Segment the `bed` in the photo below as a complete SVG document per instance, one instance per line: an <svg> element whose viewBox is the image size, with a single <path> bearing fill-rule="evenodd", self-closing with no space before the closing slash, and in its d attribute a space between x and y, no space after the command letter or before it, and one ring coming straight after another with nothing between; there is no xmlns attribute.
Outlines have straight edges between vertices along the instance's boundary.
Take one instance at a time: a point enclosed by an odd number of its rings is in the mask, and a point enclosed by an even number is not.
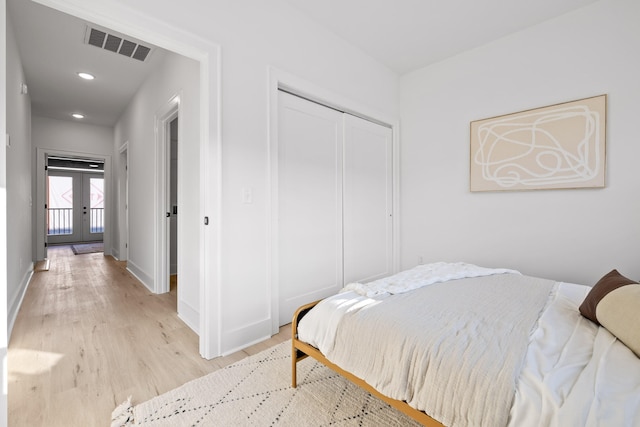
<svg viewBox="0 0 640 427"><path fill-rule="evenodd" d="M420 266L368 284L350 284L337 295L300 307L294 315L292 327L292 386L297 386L296 369L298 361L311 356L424 425L431 426L640 426L640 285L613 270L592 287L525 276L514 270L485 268L463 263L434 263Z"/></svg>

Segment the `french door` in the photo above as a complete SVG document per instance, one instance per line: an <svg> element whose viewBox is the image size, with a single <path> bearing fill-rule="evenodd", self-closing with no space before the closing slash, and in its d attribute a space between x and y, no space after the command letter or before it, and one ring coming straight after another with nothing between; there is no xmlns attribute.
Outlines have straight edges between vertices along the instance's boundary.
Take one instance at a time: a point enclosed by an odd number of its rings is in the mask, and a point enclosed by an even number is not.
<svg viewBox="0 0 640 427"><path fill-rule="evenodd" d="M102 241L104 229L104 174L49 170L47 181L47 240L49 244L75 243L82 242Z"/></svg>

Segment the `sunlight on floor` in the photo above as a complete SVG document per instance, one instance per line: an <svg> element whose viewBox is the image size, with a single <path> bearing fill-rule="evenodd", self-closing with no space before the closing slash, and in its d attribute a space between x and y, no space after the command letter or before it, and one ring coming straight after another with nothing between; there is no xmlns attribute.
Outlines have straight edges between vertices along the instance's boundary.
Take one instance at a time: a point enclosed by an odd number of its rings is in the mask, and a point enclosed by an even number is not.
<svg viewBox="0 0 640 427"><path fill-rule="evenodd" d="M9 349L8 362L11 367L11 374L36 375L48 372L59 363L64 356L63 354L25 349ZM12 379L10 374L9 379L10 381Z"/></svg>

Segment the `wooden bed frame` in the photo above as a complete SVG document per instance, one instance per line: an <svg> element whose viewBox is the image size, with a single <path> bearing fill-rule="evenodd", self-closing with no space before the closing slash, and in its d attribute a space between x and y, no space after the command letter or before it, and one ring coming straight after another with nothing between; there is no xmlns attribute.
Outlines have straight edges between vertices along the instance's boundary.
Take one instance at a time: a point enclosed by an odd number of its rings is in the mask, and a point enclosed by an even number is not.
<svg viewBox="0 0 640 427"><path fill-rule="evenodd" d="M362 388L371 394L382 400L425 426L432 427L444 427L442 424L425 413L409 406L406 402L390 398L382 394L363 380L359 378L329 361L318 349L308 344L298 340L297 334L298 322L320 301L317 301L301 306L294 314L292 322L292 387L297 388L297 362L304 359L309 356L323 364L346 378L356 385Z"/></svg>

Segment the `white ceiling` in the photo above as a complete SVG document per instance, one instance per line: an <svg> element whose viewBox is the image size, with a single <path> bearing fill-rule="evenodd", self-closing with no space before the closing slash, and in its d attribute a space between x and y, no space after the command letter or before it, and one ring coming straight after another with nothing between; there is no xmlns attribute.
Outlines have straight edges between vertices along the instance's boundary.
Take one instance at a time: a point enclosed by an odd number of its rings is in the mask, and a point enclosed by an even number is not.
<svg viewBox="0 0 640 427"><path fill-rule="evenodd" d="M320 0L283 0L287 4L362 50L400 75L450 57L591 3L598 0ZM86 115L85 123L113 126L141 84L162 61L165 51L156 48L145 63L84 44L86 22L27 0L7 0L7 7L18 44L32 103L33 115L69 120L72 112L80 112ZM82 81L75 73L80 71L87 71L97 76L93 82ZM215 3L208 3L209 7L216 8Z"/></svg>
<svg viewBox="0 0 640 427"><path fill-rule="evenodd" d="M145 43L154 50L144 63L116 53L101 49L84 43L87 22L27 0L7 0L8 13L16 38L23 66L34 115L64 120L72 120L70 113L78 112L86 115L82 122L113 127L140 86L154 69L161 63L165 53L160 49ZM92 81L84 81L75 74L82 71L89 72L97 77Z"/></svg>
<svg viewBox="0 0 640 427"><path fill-rule="evenodd" d="M437 62L552 18L595 2L595 0L377 0L284 0L310 18L361 49L400 75Z"/></svg>

